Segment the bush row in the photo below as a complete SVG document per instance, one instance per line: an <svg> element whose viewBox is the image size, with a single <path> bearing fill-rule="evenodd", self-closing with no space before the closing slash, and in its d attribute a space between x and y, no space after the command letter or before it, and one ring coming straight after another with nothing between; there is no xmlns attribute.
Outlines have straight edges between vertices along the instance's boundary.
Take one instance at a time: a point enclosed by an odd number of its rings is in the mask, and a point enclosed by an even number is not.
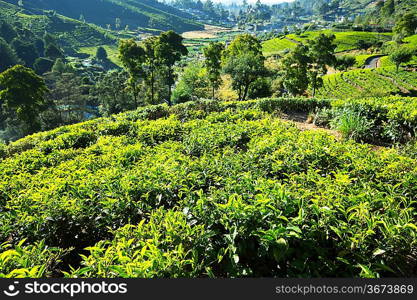
<svg viewBox="0 0 417 300"><path fill-rule="evenodd" d="M331 108L320 109L316 115L316 124L322 125L326 125L341 131L347 137L351 137L358 141L362 141L374 143L382 142L389 143L403 143L408 141L416 136L417 128L417 98L405 97L387 97L383 98L372 98L341 100L335 100L331 102Z"/></svg>
<svg viewBox="0 0 417 300"><path fill-rule="evenodd" d="M414 254L417 250L416 227L417 166L415 158L402 155L392 148L374 152L371 147L350 141L341 142L321 131L300 131L293 125L279 121L273 116L278 110L284 111L287 100L265 99L255 101L224 103L201 101L172 107L154 106L105 119L99 119L27 137L8 146L6 157L0 160L0 241L11 245L0 251L0 257L7 256L9 250L18 247L21 240L26 239L27 251L39 251L38 260L24 263L30 256L11 256L0 272L9 277L29 275L14 270L41 268L40 276L49 276L58 270L69 277L162 277L327 276L411 276L417 273L417 265ZM301 110L329 106L328 101L301 99L292 104Z"/></svg>

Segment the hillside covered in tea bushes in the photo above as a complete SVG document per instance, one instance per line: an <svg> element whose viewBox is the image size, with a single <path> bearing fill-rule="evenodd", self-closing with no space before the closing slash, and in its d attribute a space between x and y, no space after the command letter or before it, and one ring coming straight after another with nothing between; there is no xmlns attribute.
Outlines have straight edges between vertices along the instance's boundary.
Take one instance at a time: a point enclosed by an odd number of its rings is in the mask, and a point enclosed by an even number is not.
<svg viewBox="0 0 417 300"><path fill-rule="evenodd" d="M417 126L415 98L376 98L358 101L324 100L301 98L277 98L234 102L202 101L190 102L169 107L165 105L147 106L138 110L39 133L0 147L0 277L42 277L55 276L78 277L308 277L383 277L414 276L417 272L416 204L417 186L417 145L411 143L405 148L385 148L339 139L324 129L302 131L291 122L280 120L283 113L312 113L317 121L324 120L343 128L342 115L359 116L359 122L371 122L373 126L365 128L365 135L379 129L382 137L414 137ZM396 124L396 131L388 131L390 124Z"/></svg>
<svg viewBox="0 0 417 300"><path fill-rule="evenodd" d="M202 29L203 25L197 23L192 20L192 16L173 7L164 4L155 0L124 0L122 1L114 0L31 0L29 1L23 1L23 7L27 12L37 14L43 14L44 11L55 11L60 14L73 19L77 20L81 18L88 22L104 27L109 23L113 29L116 25L115 22L116 18L120 20L120 27L125 28L126 25L135 31L138 27L162 30L174 30L180 32ZM4 0L0 2L7 2L11 4L17 5L19 0Z"/></svg>

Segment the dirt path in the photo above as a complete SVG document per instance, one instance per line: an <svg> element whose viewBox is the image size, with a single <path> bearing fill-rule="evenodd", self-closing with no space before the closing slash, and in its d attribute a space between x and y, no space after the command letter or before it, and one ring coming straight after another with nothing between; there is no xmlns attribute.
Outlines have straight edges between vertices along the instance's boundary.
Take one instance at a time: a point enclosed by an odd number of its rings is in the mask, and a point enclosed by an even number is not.
<svg viewBox="0 0 417 300"><path fill-rule="evenodd" d="M310 121L308 117L308 114L304 113L292 113L290 114L283 114L281 118L282 118L282 120L294 123L298 129L302 131L313 130L320 130L325 132L336 137L338 140L342 140L342 136L340 132L326 128L317 126L311 122Z"/></svg>
<svg viewBox="0 0 417 300"><path fill-rule="evenodd" d="M294 124L299 130L304 131L312 130L315 131L322 131L326 133L335 137L339 141L343 141L343 136L339 131L326 128L317 126L310 121L308 114L304 113L292 113L288 114L283 114L280 119L286 122L290 122ZM367 144L372 147L370 149L373 151L379 151L385 149L390 146L389 145Z"/></svg>
<svg viewBox="0 0 417 300"><path fill-rule="evenodd" d="M377 68L381 66L380 59L385 55L380 55L382 56L374 56L366 60L364 66L365 69L373 68Z"/></svg>

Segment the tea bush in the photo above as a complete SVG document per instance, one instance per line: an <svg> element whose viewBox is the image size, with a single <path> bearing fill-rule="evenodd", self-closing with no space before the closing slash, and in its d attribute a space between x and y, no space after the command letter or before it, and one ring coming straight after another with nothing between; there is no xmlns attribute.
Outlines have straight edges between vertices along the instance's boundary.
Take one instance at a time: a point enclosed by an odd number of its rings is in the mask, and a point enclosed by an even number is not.
<svg viewBox="0 0 417 300"><path fill-rule="evenodd" d="M382 149L375 152L372 147L349 140L341 141L321 130L301 131L293 124L276 119L276 113L291 111L310 111L326 108L333 119L342 110L360 112L362 107L370 108L362 115L373 122L371 127L383 126L385 120L407 120L406 126L414 126L412 107L405 99L372 99L356 103L347 101L300 99L266 99L225 103L203 100L170 107L163 105L141 108L136 111L90 121L30 136L5 146L0 164L0 242L4 243L0 251L0 275L10 277L51 276L84 277L259 277L269 276L290 277L350 277L416 276L417 230L416 224L417 162L411 150ZM10 254L12 249L20 249L20 256Z"/></svg>
<svg viewBox="0 0 417 300"><path fill-rule="evenodd" d="M6 146L0 139L0 159L4 158L6 155Z"/></svg>
<svg viewBox="0 0 417 300"><path fill-rule="evenodd" d="M0 245L0 278L40 278L53 275L66 252L56 248L50 248L45 245L43 241L37 242L32 245L24 245L26 241L22 240L14 247L9 243L4 243Z"/></svg>
<svg viewBox="0 0 417 300"><path fill-rule="evenodd" d="M368 98L358 99L336 100L331 100L331 109L326 108L319 110L316 114L316 123L320 125L328 125L331 123L337 129L348 132L346 128L350 126L354 130L353 134L348 133L347 136L351 137L359 141L364 141L374 143L382 142L389 143L406 142L416 136L417 130L417 98L409 97L384 97L380 98Z"/></svg>

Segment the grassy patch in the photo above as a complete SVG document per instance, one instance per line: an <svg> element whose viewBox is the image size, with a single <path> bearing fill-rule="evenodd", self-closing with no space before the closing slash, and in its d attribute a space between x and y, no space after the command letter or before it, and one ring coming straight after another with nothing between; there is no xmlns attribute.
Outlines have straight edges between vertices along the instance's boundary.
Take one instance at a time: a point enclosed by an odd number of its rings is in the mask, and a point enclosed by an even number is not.
<svg viewBox="0 0 417 300"><path fill-rule="evenodd" d="M121 63L118 57L118 48L116 45L112 44L113 45L101 45L107 52L109 60L113 62L115 64L121 66ZM90 55L90 57L94 57L96 54L97 48L100 46L96 46L92 47L83 47L79 48L78 52L80 53L84 53Z"/></svg>

